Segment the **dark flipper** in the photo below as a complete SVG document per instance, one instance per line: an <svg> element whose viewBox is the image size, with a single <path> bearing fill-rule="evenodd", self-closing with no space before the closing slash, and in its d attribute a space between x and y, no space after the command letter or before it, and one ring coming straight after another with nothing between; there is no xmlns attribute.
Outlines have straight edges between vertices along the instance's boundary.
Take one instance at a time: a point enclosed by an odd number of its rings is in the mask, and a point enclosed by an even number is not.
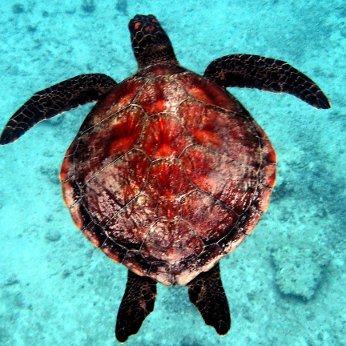
<svg viewBox="0 0 346 346"><path fill-rule="evenodd" d="M188 289L190 300L197 308L201 314L206 324L213 326L219 335L224 335L230 330L231 321L229 307L226 295L221 281L219 264L218 264L207 272L199 274L197 277L188 284Z"/></svg>
<svg viewBox="0 0 346 346"><path fill-rule="evenodd" d="M138 276L130 271L128 273L128 278L126 287L118 313L117 318L115 332L117 340L121 342L125 342L129 336L137 333L146 317L153 311L156 295L156 281L152 280L151 278Z"/></svg>
<svg viewBox="0 0 346 346"><path fill-rule="evenodd" d="M17 139L29 129L39 122L50 118L58 114L78 106L89 102L96 101L103 95L116 86L117 84L112 78L102 74L87 74L85 75L80 75L57 84L36 93L21 107L13 115L8 122L3 131L0 138L0 144L6 144L12 142Z"/></svg>
<svg viewBox="0 0 346 346"><path fill-rule="evenodd" d="M205 71L204 76L225 87L243 87L256 88L268 91L289 93L299 98L317 108L327 109L331 106L328 99L317 85L305 75L284 61L267 58L255 55L239 54L235 54L222 57L211 62Z"/></svg>

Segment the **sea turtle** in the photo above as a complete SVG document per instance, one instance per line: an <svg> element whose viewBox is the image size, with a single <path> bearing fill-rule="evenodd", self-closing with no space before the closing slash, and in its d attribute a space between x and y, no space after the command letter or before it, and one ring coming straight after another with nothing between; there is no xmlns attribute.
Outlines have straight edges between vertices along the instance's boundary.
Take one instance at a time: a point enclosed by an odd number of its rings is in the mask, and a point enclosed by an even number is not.
<svg viewBox="0 0 346 346"><path fill-rule="evenodd" d="M169 38L154 15L137 15L129 22L133 51L138 63L138 72L119 84L105 74L87 74L74 77L36 93L12 116L1 135L0 144L6 144L15 140L37 123L80 105L93 101L97 102L85 120L65 156L60 173L64 199L75 223L88 239L108 256L128 267L128 280L116 321L116 338L122 342L138 331L144 319L154 308L157 281L166 285L187 285L190 299L200 312L206 323L213 326L220 335L225 334L230 328L229 307L220 276L219 260L232 251L251 233L267 207L275 181L276 167L276 155L268 137L247 111L225 88L232 86L256 88L270 91L291 93L317 108L330 108L329 101L317 85L309 78L285 62L255 55L237 54L222 57L211 62L202 76L188 70L179 65Z"/></svg>

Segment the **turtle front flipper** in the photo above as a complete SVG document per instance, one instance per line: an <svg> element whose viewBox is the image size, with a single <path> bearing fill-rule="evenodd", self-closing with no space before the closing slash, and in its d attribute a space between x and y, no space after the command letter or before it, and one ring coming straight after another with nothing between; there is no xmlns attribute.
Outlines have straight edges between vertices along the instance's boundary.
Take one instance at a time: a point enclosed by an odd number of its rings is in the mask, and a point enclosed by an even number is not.
<svg viewBox="0 0 346 346"><path fill-rule="evenodd" d="M289 93L299 98L317 108L321 108L326 109L331 107L330 102L320 88L308 77L284 61L267 58L257 55L237 54L222 57L211 62L205 71L204 76L225 87L242 87L257 88L263 90L275 92L284 92Z"/></svg>
<svg viewBox="0 0 346 346"><path fill-rule="evenodd" d="M195 305L201 314L206 324L214 327L218 334L225 335L229 330L231 325L231 321L229 307L226 295L221 281L219 263L212 268L212 269L207 272L199 274L197 277L188 284L188 289L190 301Z"/></svg>
<svg viewBox="0 0 346 346"><path fill-rule="evenodd" d="M6 125L0 137L0 144L6 144L12 142L17 139L33 126L41 121L48 119L58 114L89 102L96 101L102 96L118 84L109 76L102 74L86 74L74 77L52 86L36 93L22 106L15 112Z"/></svg>
<svg viewBox="0 0 346 346"><path fill-rule="evenodd" d="M119 309L117 317L115 332L117 340L121 342L125 342L129 336L137 333L146 317L153 311L156 295L156 281L148 277L141 277L130 271L128 271L128 277L125 291Z"/></svg>

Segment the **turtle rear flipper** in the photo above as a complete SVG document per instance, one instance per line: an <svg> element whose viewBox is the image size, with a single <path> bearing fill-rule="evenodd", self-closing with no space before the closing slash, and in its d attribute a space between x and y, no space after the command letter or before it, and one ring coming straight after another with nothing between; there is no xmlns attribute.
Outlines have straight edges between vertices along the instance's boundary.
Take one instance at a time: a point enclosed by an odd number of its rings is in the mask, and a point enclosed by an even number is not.
<svg viewBox="0 0 346 346"><path fill-rule="evenodd" d="M33 126L41 121L48 119L58 114L89 102L96 101L102 96L118 84L109 76L102 74L85 74L77 76L54 85L36 93L22 106L15 112L6 125L0 137L0 144L7 144L17 139Z"/></svg>
<svg viewBox="0 0 346 346"><path fill-rule="evenodd" d="M214 327L218 334L225 335L229 330L231 325L231 321L229 307L226 295L221 281L219 264L217 264L209 271L200 274L188 284L188 289L190 301L195 305L201 314L206 324Z"/></svg>
<svg viewBox="0 0 346 346"><path fill-rule="evenodd" d="M156 281L148 277L142 277L128 270L128 277L125 291L119 309L117 317L115 332L117 340L121 342L125 342L129 336L137 333L146 317L153 311L156 295Z"/></svg>
<svg viewBox="0 0 346 346"><path fill-rule="evenodd" d="M240 54L235 54L222 57L215 60L210 63L205 71L204 76L225 87L242 87L257 88L263 90L275 92L284 92L289 93L299 98L317 108L327 109L331 107L329 100L315 82L299 71L284 61L264 57L256 55Z"/></svg>

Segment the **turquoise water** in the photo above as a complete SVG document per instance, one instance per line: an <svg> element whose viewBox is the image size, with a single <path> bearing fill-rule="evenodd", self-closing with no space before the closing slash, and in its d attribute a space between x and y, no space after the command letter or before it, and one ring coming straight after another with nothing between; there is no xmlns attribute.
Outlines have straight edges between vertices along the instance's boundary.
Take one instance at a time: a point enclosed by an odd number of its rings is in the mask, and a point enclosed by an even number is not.
<svg viewBox="0 0 346 346"><path fill-rule="evenodd" d="M96 72L105 73L120 81L136 71L136 63L131 50L127 22L136 14L155 14L169 34L181 64L201 74L212 59L232 53L251 53L285 60L315 80L332 101L331 110L318 110L289 95L282 95L250 89L229 89L241 101L271 138L278 155L278 179L270 207L253 234L234 252L221 261L222 277L232 312L232 328L226 337L219 337L212 328L205 325L196 309L188 300L186 287L159 287L155 310L144 323L139 333L128 340L127 345L346 345L345 256L346 193L345 188L345 84L346 8L344 1L243 1L176 1L174 6L170 1L55 1L45 2L30 0L21 2L8 0L1 5L0 26L1 38L0 85L1 105L0 128L4 125L13 112L36 91L78 74ZM126 269L110 260L91 245L75 227L62 201L58 175L63 156L91 105L86 105L37 126L13 144L0 148L1 175L0 186L0 346L44 345L107 346L114 345L114 322L126 282Z"/></svg>

